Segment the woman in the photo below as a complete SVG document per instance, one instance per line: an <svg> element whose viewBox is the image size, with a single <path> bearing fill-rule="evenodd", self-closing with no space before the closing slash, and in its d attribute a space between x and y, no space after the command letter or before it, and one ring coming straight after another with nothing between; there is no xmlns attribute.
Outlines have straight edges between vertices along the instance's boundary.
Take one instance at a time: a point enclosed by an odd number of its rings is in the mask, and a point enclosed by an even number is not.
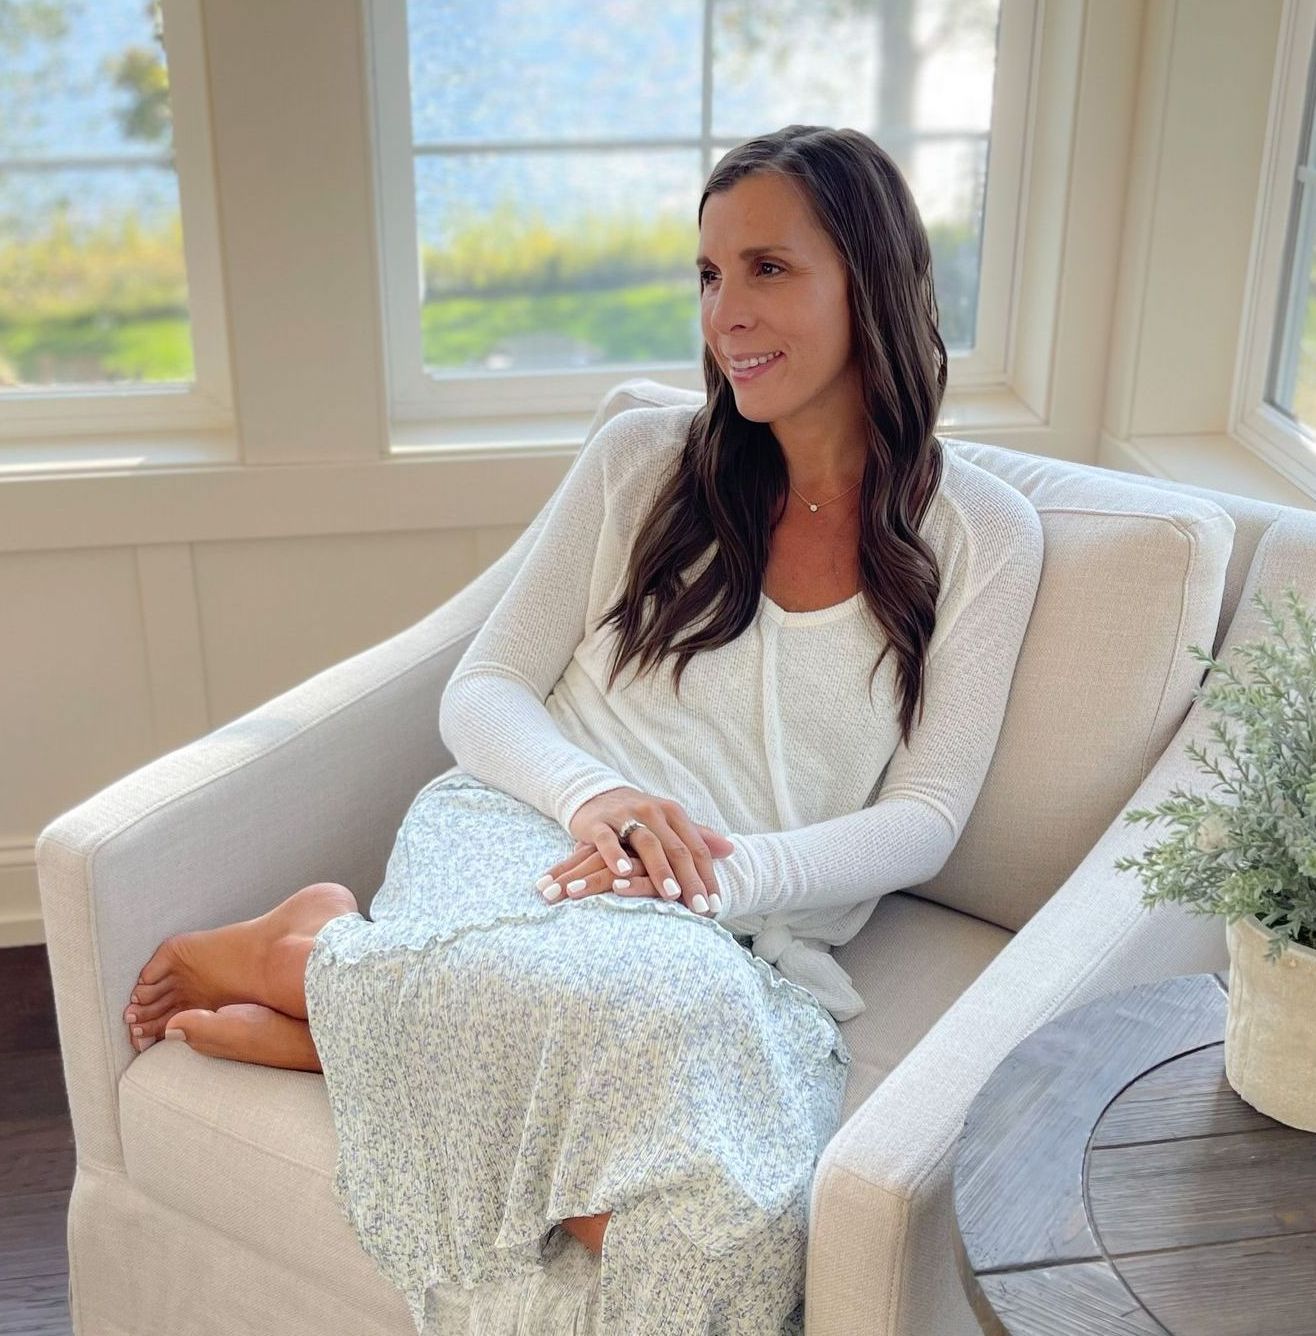
<svg viewBox="0 0 1316 1336"><path fill-rule="evenodd" d="M828 947L851 939L885 893L927 881L954 848L989 766L1041 567L1041 525L1025 497L943 449L933 432L947 379L925 232L898 167L858 131L792 125L725 154L701 197L699 275L707 403L627 410L593 433L570 470L523 565L454 670L440 702L440 732L457 764L421 789L404 819L368 920L345 886L308 885L260 919L166 940L144 967L126 1014L137 1047L177 1035L202 1054L324 1072L340 1146L333 1191L365 1248L407 1298L419 1332L759 1333L800 1329L812 1172L839 1124L850 1054L838 1025L864 1008Z"/></svg>

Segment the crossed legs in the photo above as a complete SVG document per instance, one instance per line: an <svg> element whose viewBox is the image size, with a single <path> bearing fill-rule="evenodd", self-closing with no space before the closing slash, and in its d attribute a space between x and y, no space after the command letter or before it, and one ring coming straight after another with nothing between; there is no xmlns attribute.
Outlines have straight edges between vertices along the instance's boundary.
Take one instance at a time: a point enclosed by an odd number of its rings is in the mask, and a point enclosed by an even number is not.
<svg viewBox="0 0 1316 1336"><path fill-rule="evenodd" d="M124 1014L134 1048L140 1053L161 1038L177 1038L205 1056L315 1072L323 1071L308 1024L304 982L307 961L318 932L330 919L360 910L352 891L337 883L318 883L302 888L261 917L217 928L179 934L163 940L141 971ZM563 1219L562 1227L598 1254L610 1212L594 1216Z"/></svg>

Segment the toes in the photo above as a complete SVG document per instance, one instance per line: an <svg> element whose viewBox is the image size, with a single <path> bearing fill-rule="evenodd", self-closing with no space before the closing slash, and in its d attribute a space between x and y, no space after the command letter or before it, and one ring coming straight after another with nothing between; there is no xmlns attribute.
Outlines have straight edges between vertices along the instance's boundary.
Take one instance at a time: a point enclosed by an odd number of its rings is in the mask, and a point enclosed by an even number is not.
<svg viewBox="0 0 1316 1336"><path fill-rule="evenodd" d="M124 1021L129 1024L142 1024L167 1016L172 1008L176 1008L180 999L175 991L171 989L149 1005L133 1004L124 1010Z"/></svg>
<svg viewBox="0 0 1316 1336"><path fill-rule="evenodd" d="M127 1023L132 1044L140 1051L162 1037L167 1022L175 1012L167 1012L153 1020Z"/></svg>
<svg viewBox="0 0 1316 1336"><path fill-rule="evenodd" d="M172 1033L181 1031L186 1043L194 1050L209 1056L226 1057L237 1055L243 1047L243 1041L249 1022L247 1013L252 1010L266 1011L247 1004L233 1004L214 1010L195 1008L179 1011L170 1017L164 1033L165 1039Z"/></svg>
<svg viewBox="0 0 1316 1336"><path fill-rule="evenodd" d="M163 1038L167 1039L176 1032L180 1032L182 1037L190 1047L212 1049L225 1027L214 1011L196 1008L178 1011L170 1017L164 1031Z"/></svg>
<svg viewBox="0 0 1316 1336"><path fill-rule="evenodd" d="M174 982L171 976L167 975L156 982L148 984L139 979L132 989L132 996L131 1003L136 1004L149 1004L158 999L161 995L174 987Z"/></svg>
<svg viewBox="0 0 1316 1336"><path fill-rule="evenodd" d="M156 950L139 975L139 984L151 985L161 983L171 970L173 958L172 939L166 939Z"/></svg>

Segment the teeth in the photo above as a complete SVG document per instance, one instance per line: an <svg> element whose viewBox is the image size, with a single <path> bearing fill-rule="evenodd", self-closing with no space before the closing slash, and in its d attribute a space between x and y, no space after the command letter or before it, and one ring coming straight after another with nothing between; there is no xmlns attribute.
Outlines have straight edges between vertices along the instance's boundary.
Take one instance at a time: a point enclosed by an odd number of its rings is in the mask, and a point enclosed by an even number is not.
<svg viewBox="0 0 1316 1336"><path fill-rule="evenodd" d="M743 361L731 360L731 366L736 370L745 370L750 368L767 362L781 355L779 350L769 355L748 359Z"/></svg>

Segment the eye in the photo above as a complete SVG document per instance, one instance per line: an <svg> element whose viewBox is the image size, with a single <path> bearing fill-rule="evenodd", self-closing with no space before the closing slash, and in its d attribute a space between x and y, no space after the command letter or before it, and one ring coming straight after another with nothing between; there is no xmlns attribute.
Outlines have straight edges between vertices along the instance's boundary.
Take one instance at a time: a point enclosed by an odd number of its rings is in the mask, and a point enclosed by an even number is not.
<svg viewBox="0 0 1316 1336"><path fill-rule="evenodd" d="M709 282L716 278L716 272L708 269L703 269L699 271L699 282L701 290ZM783 267L774 262L765 260L759 260L758 264L780 272L783 272Z"/></svg>

